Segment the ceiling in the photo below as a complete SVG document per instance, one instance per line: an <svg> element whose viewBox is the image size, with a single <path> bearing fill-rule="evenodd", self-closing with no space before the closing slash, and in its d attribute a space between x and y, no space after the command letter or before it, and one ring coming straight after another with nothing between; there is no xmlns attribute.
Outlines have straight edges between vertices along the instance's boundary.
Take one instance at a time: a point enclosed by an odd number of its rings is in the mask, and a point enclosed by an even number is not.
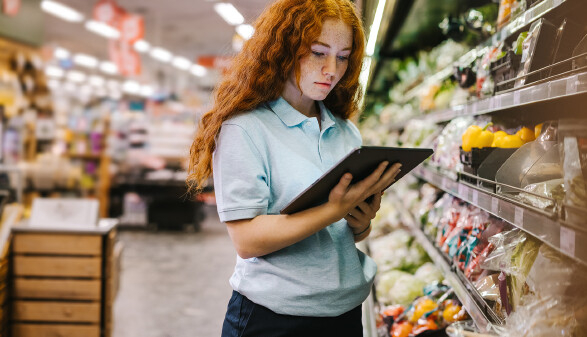
<svg viewBox="0 0 587 337"><path fill-rule="evenodd" d="M175 55L179 55L192 59L200 55L227 55L232 53L232 38L235 33L234 27L227 24L213 9L215 1L202 0L117 0L118 5L131 13L141 14L144 18L145 26L145 39L152 45L159 46L169 50ZM45 42L59 45L76 52L86 52L102 59L107 59L107 40L86 30L81 23L70 23L47 14L45 18ZM245 23L252 24L265 7L272 0L231 0L232 4L241 12L245 19ZM59 0L63 3L85 14L87 19L91 17L92 9L97 0Z"/></svg>

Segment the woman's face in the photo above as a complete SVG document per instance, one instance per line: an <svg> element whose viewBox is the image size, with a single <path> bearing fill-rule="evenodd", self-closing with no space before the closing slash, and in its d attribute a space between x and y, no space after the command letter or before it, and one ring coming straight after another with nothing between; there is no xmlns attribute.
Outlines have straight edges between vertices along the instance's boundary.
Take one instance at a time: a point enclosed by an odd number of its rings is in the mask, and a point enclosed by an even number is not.
<svg viewBox="0 0 587 337"><path fill-rule="evenodd" d="M351 27L339 20L328 19L324 21L321 34L317 40L312 44L310 53L304 57L300 59L300 80L299 85L303 96L307 99L316 100L320 101L325 99L330 92L344 75L348 65L348 59L352 50L353 35ZM296 84L295 74L291 74L290 79L294 85Z"/></svg>

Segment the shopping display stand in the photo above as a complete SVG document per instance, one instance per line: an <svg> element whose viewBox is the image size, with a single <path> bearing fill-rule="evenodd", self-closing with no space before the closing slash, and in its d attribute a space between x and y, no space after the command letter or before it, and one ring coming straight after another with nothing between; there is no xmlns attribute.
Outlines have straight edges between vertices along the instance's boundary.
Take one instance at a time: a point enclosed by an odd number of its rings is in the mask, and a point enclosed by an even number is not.
<svg viewBox="0 0 587 337"><path fill-rule="evenodd" d="M13 268L10 278L11 290L10 303L12 336L81 336L88 337L111 336L113 323L112 317L113 303L118 290L120 265L122 246L117 240L117 219L104 219L90 223L75 223L69 222L84 218L88 219L97 218L98 206L90 200L47 199L40 202L37 198L33 207L33 211L30 221L22 222L12 228L12 255L10 263ZM56 216L45 212L57 212L64 216L62 222L53 222Z"/></svg>

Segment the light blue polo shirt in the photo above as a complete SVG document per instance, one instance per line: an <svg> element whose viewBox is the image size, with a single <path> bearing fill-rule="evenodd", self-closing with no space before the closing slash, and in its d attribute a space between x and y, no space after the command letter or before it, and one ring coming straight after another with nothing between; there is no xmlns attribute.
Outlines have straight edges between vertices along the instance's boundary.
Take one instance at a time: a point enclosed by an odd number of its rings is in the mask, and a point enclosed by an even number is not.
<svg viewBox="0 0 587 337"><path fill-rule="evenodd" d="M213 160L214 183L219 217L222 222L251 218L266 214L279 214L280 210L353 149L361 145L361 137L358 130L351 122L336 117L319 101L322 129L321 131L316 118L309 118L296 110L282 97L252 111L241 114L224 122L217 140ZM249 259L237 258L235 270L229 282L234 289L254 302L281 314L304 316L338 316L360 305L368 296L376 270L375 262L356 248L351 230L347 225L346 220L342 219L300 242L265 256ZM276 222L275 231L281 230Z"/></svg>

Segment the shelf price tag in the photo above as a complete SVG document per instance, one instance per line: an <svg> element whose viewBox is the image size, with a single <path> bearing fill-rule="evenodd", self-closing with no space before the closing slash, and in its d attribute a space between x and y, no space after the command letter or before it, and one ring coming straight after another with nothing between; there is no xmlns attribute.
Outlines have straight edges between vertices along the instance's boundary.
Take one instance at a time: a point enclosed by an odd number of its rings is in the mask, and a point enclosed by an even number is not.
<svg viewBox="0 0 587 337"><path fill-rule="evenodd" d="M495 215L498 215L499 211L499 199L492 197L491 210Z"/></svg>
<svg viewBox="0 0 587 337"><path fill-rule="evenodd" d="M472 190L472 203L476 206L478 206L478 191L476 190Z"/></svg>
<svg viewBox="0 0 587 337"><path fill-rule="evenodd" d="M523 221L524 209L520 207L516 206L515 209L515 213L514 222L518 227L523 228Z"/></svg>
<svg viewBox="0 0 587 337"><path fill-rule="evenodd" d="M571 229L564 227L560 226L560 248L562 252L570 256L574 257L575 251L575 232Z"/></svg>
<svg viewBox="0 0 587 337"><path fill-rule="evenodd" d="M441 184L444 189L450 189L450 182L448 178L444 177L443 176Z"/></svg>
<svg viewBox="0 0 587 337"><path fill-rule="evenodd" d="M514 94L514 105L519 105L520 103L520 92L518 91L516 91L512 94Z"/></svg>
<svg viewBox="0 0 587 337"><path fill-rule="evenodd" d="M468 197L467 192L467 187L462 184L458 184L458 193L461 198L466 200Z"/></svg>

